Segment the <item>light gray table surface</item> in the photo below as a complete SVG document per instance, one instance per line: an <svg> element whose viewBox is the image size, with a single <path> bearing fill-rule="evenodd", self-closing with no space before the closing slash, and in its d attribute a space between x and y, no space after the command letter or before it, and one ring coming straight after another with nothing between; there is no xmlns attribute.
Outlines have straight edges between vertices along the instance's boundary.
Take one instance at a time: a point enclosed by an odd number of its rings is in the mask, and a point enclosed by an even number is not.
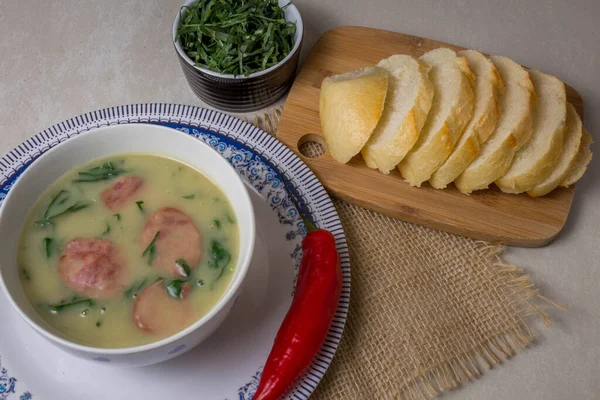
<svg viewBox="0 0 600 400"><path fill-rule="evenodd" d="M144 102L162 102L202 105L186 84L173 49L170 35L173 18L183 0L78 1L0 0L0 153L4 154L25 139L54 124L78 114L110 106ZM391 30L447 42L493 54L506 55L521 63L556 75L579 91L585 103L585 125L596 141L600 143L600 27L600 2L595 0L497 1L460 0L444 1L412 0L296 0L305 22L304 55L324 32L339 25L359 25ZM535 344L512 359L488 372L480 380L441 396L448 399L600 399L600 168L600 148L593 146L597 154L586 175L578 186L571 215L561 236L547 247L535 249L509 248L504 255L507 259L526 268L545 295L570 307L568 311L552 310L554 324L550 329L537 321L532 324L536 337Z"/></svg>

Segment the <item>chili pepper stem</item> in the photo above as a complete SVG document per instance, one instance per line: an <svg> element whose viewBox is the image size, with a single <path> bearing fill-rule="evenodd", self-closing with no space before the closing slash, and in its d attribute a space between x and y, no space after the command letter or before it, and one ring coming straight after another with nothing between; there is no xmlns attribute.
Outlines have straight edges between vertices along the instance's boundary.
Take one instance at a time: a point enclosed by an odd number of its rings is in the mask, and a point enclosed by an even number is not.
<svg viewBox="0 0 600 400"><path fill-rule="evenodd" d="M305 225L308 234L309 233L319 229L315 224L311 221L301 212L299 207L291 194L290 193L290 197L292 201L295 205L298 210L299 213L302 220Z"/></svg>
<svg viewBox="0 0 600 400"><path fill-rule="evenodd" d="M291 189L288 185L287 181L282 173L280 173L283 183L286 189L288 195L290 199L294 205L297 209L300 216L305 226L308 234L309 233L319 229L308 217L303 214L299 205L294 197L293 193Z"/></svg>

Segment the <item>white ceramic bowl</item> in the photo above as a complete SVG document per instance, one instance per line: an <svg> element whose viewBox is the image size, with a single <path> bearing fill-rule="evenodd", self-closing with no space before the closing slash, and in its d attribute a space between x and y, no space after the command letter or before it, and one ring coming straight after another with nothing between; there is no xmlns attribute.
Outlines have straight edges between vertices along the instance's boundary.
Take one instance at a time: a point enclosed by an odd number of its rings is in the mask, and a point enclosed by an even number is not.
<svg viewBox="0 0 600 400"><path fill-rule="evenodd" d="M187 134L161 126L145 124L129 124L98 128L70 139L45 153L30 166L19 178L9 192L0 210L0 286L16 310L34 330L60 348L78 357L109 365L132 366L152 364L164 361L191 349L205 339L223 323L238 296L253 254L255 238L255 224L253 207L244 183L226 160L208 145ZM239 257L231 283L224 295L210 312L185 330L157 342L141 346L117 349L103 349L78 344L63 337L38 315L26 297L20 283L17 265L17 251L19 235L28 212L40 195L58 178L68 171L91 160L118 153L148 153L170 157L185 163L201 171L221 188L235 212L239 227L240 241Z"/></svg>

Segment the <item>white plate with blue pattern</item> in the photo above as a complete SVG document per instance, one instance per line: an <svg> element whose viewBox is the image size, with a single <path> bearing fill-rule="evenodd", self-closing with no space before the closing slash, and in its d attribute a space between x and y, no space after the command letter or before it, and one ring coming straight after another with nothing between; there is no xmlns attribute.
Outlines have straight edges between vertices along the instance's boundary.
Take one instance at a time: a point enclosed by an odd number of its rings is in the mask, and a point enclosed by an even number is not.
<svg viewBox="0 0 600 400"><path fill-rule="evenodd" d="M257 219L257 246L244 288L228 319L210 338L188 353L164 363L152 366L126 369L113 368L74 358L52 346L28 327L11 307L4 294L0 294L0 400L94 400L211 399L250 400L256 389L262 368L278 328L291 302L301 255L301 242L305 229L283 186L279 171L283 171L303 209L321 227L333 232L342 260L343 282L342 297L325 344L307 372L292 389L286 398L299 400L308 398L322 378L333 357L340 340L348 310L350 291L350 268L346 241L338 215L323 187L309 169L296 155L267 133L234 117L214 111L195 107L169 104L138 104L95 111L58 124L38 134L13 150L0 159L0 204L14 182L35 158L57 144L84 131L107 125L133 123L156 123L186 132L208 143L232 164L250 188Z"/></svg>

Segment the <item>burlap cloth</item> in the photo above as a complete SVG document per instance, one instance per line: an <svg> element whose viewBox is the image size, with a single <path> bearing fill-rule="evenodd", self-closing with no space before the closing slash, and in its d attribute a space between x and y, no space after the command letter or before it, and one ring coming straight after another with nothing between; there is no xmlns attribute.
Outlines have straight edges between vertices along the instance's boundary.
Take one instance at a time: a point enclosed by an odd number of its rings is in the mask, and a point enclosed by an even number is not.
<svg viewBox="0 0 600 400"><path fill-rule="evenodd" d="M499 256L502 246L476 241L401 221L334 199L348 241L352 273L350 306L344 334L332 364L311 398L318 400L343 399L372 399L393 398L428 399L480 376L484 370L510 357L534 339L525 319L530 316L538 316L550 325L549 315L534 302L542 297L522 269L502 262ZM273 134L281 111L277 110L253 121L256 125Z"/></svg>

